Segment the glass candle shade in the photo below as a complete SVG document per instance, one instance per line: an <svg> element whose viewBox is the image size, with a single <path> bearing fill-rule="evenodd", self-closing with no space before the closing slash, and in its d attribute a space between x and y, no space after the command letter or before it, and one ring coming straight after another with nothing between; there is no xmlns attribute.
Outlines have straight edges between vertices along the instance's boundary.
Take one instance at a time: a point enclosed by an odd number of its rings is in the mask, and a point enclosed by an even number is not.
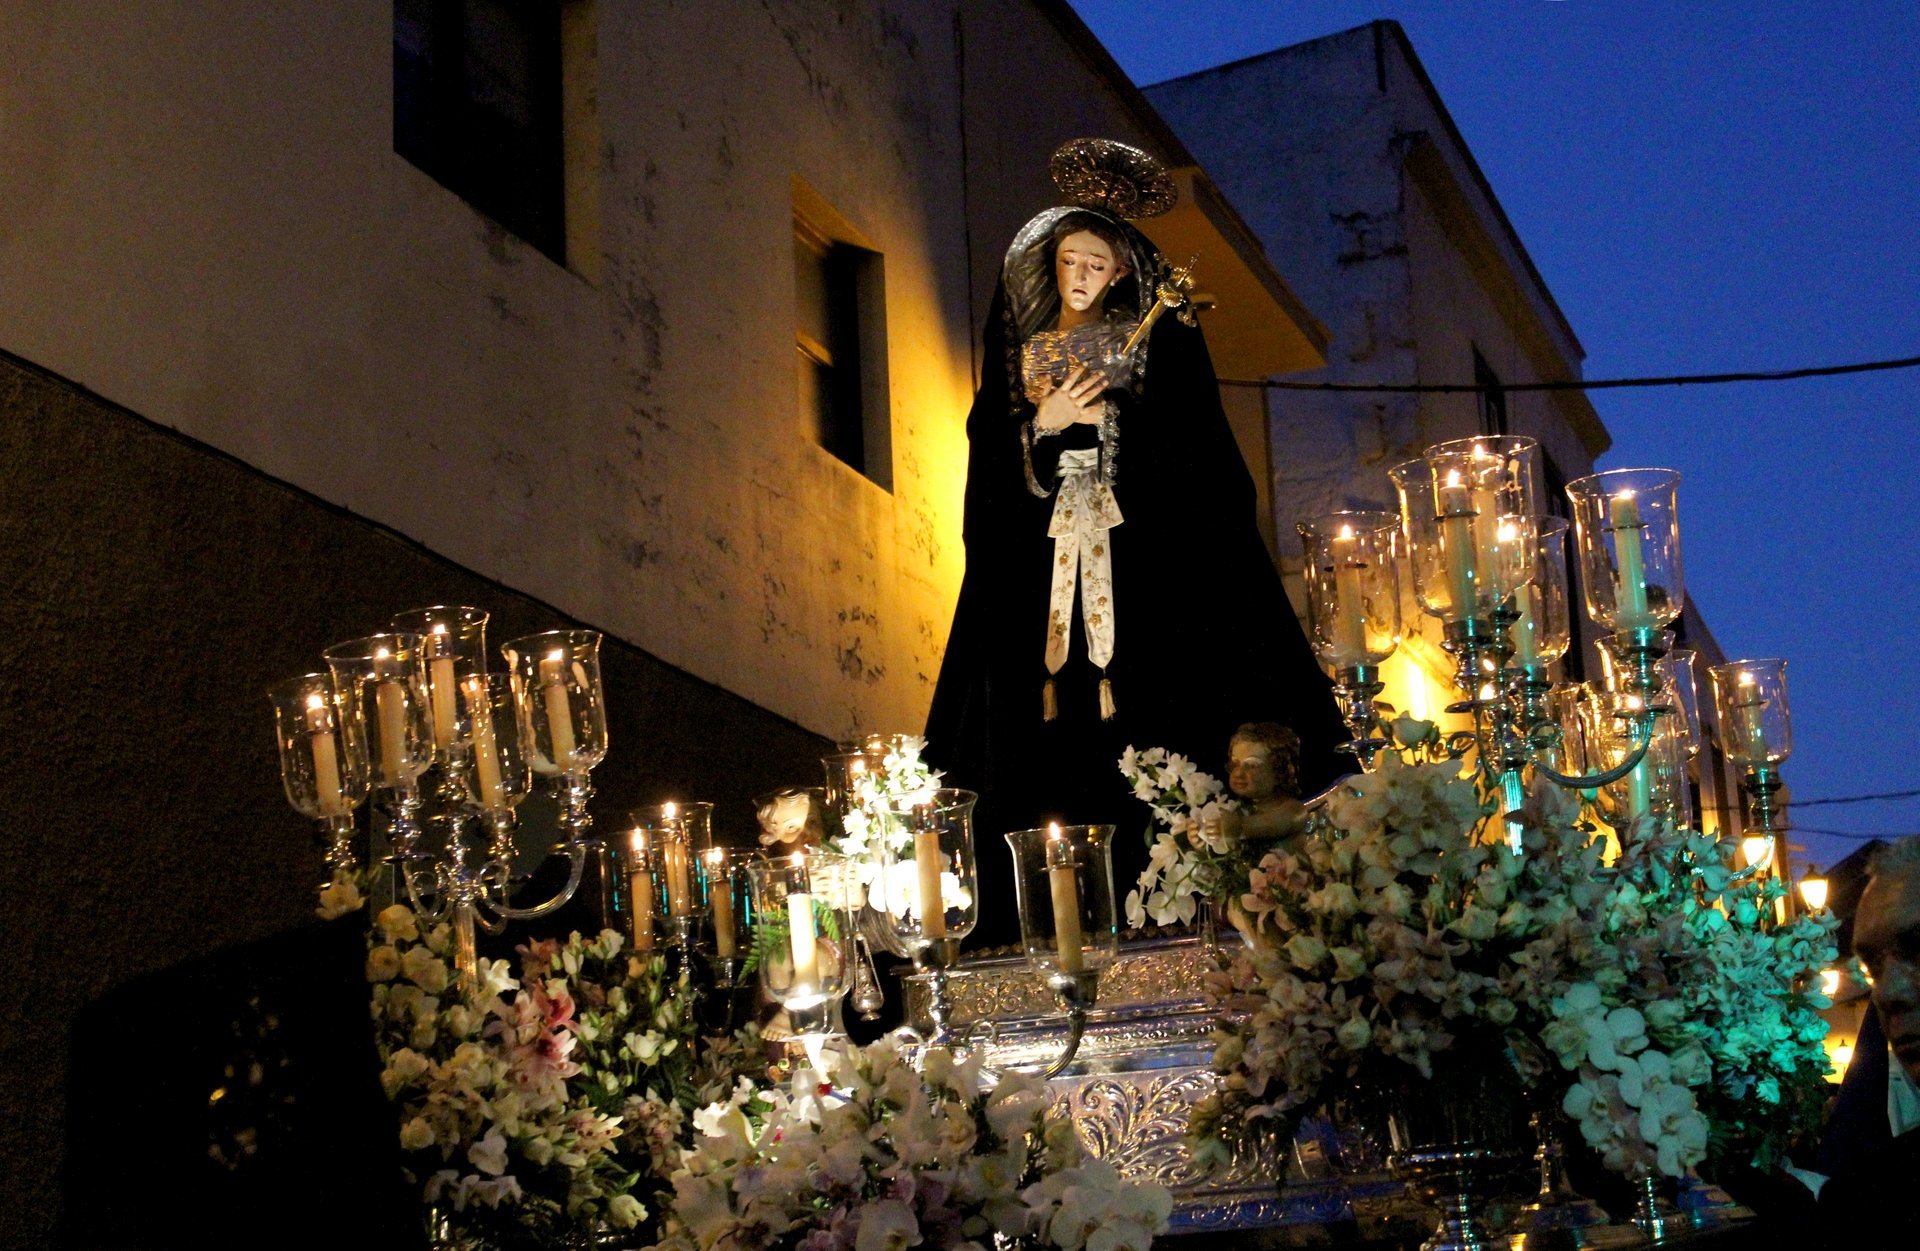
<svg viewBox="0 0 1920 1251"><path fill-rule="evenodd" d="M857 956L854 943L856 901L859 897L857 866L846 857L812 848L794 854L755 860L746 868L752 885L752 956L767 996L791 1011L814 1009L845 994L853 981Z"/></svg>
<svg viewBox="0 0 1920 1251"><path fill-rule="evenodd" d="M1535 560L1534 523L1538 511L1534 472L1537 444L1532 438L1517 436L1477 436L1435 443L1421 457L1432 467L1443 494L1455 483L1466 487L1473 514L1474 565L1484 594L1497 606L1531 579Z"/></svg>
<svg viewBox="0 0 1920 1251"><path fill-rule="evenodd" d="M1111 854L1112 825L1055 825L1005 834L1015 862L1016 900L1025 952L1031 967L1041 974L1076 974L1101 970L1118 955L1119 930L1115 906Z"/></svg>
<svg viewBox="0 0 1920 1251"><path fill-rule="evenodd" d="M656 944L656 912L658 895L663 888L659 879L652 830L635 827L615 844L618 874L615 896L616 913L624 917L626 929L634 950L642 952L652 951Z"/></svg>
<svg viewBox="0 0 1920 1251"><path fill-rule="evenodd" d="M671 923L687 918L697 918L705 911L705 895L700 876L700 849L691 845L685 825L677 819L662 821L648 814L669 805L658 805L652 810L639 810L633 813L634 826L629 838L631 847L636 839L647 848L652 876L650 895L655 922Z"/></svg>
<svg viewBox="0 0 1920 1251"><path fill-rule="evenodd" d="M760 858L758 854L730 848L715 847L698 854L699 888L704 898L708 949L716 960L725 961L745 959L751 942L754 912L749 865Z"/></svg>
<svg viewBox="0 0 1920 1251"><path fill-rule="evenodd" d="M1531 578L1534 556L1532 513L1497 513L1503 499L1523 492L1477 485L1459 465L1474 466L1474 458L1446 457L1442 469L1431 458L1408 462L1388 470L1398 490L1417 599L1423 610L1449 624L1467 619L1490 620L1516 588ZM1504 480L1505 472L1491 467L1505 462L1493 461L1480 466L1489 481Z"/></svg>
<svg viewBox="0 0 1920 1251"><path fill-rule="evenodd" d="M713 804L709 802L666 802L642 806L629 810L629 817L635 828L678 831L684 836L692 853L697 856L714 847L712 830Z"/></svg>
<svg viewBox="0 0 1920 1251"><path fill-rule="evenodd" d="M1685 604L1677 512L1678 473L1659 469L1622 469L1598 473L1572 482L1565 489L1574 509L1575 545L1588 614L1602 626L1617 632L1666 627L1678 618Z"/></svg>
<svg viewBox="0 0 1920 1251"><path fill-rule="evenodd" d="M1621 829L1638 816L1648 815L1680 826L1689 816L1684 730L1676 713L1653 717L1651 738L1639 765L1625 776L1604 787L1612 824ZM1638 742L1636 728L1646 704L1639 695L1607 690L1591 690L1588 707L1590 716L1587 738L1595 769L1613 769L1628 760Z"/></svg>
<svg viewBox="0 0 1920 1251"><path fill-rule="evenodd" d="M367 796L369 774L363 729L350 707L341 699L331 674L311 673L269 687L284 787L291 807L303 815L318 821L347 817Z"/></svg>
<svg viewBox="0 0 1920 1251"><path fill-rule="evenodd" d="M1725 755L1736 764L1746 768L1769 766L1785 760L1791 754L1792 742L1786 683L1786 661L1782 659L1740 660L1710 668L1716 709Z"/></svg>
<svg viewBox="0 0 1920 1251"><path fill-rule="evenodd" d="M1701 726L1694 666L1697 654L1693 650L1676 648L1668 651L1660 663L1668 678L1662 699L1675 707L1683 730L1686 751L1689 758L1697 756L1701 745Z"/></svg>
<svg viewBox="0 0 1920 1251"><path fill-rule="evenodd" d="M527 749L528 731L512 681L508 674L469 675L463 687L463 704L469 713L472 768L472 802L484 812L504 812L516 807L531 789L532 774Z"/></svg>
<svg viewBox="0 0 1920 1251"><path fill-rule="evenodd" d="M355 711L366 735L370 785L397 789L413 782L431 763L434 748L429 719L425 663L418 636L407 634L378 634L329 646L323 653L342 703Z"/></svg>
<svg viewBox="0 0 1920 1251"><path fill-rule="evenodd" d="M1560 517L1536 516L1533 527L1535 553L1532 578L1514 593L1514 610L1519 614L1511 629L1515 664L1543 668L1565 657L1571 642L1570 597L1565 549L1568 522Z"/></svg>
<svg viewBox="0 0 1920 1251"><path fill-rule="evenodd" d="M822 758L827 805L836 816L843 816L858 805L857 789L863 777L878 769L878 758L871 758L864 750L852 749L837 752Z"/></svg>
<svg viewBox="0 0 1920 1251"><path fill-rule="evenodd" d="M1551 723L1556 732L1552 744L1543 757L1543 762L1560 773L1576 776L1597 772L1599 767L1588 743L1590 689L1583 684L1568 683L1554 686L1547 695L1547 708Z"/></svg>
<svg viewBox="0 0 1920 1251"><path fill-rule="evenodd" d="M958 941L970 933L978 918L978 905L972 818L976 794L947 787L893 803L884 811L873 849L879 870L872 901L895 941L910 954L945 940Z"/></svg>
<svg viewBox="0 0 1920 1251"><path fill-rule="evenodd" d="M470 720L461 687L466 678L487 673L484 636L489 614L478 608L459 606L437 606L400 613L389 622L392 631L417 635L426 672L429 722L436 759L444 762L465 751L470 731Z"/></svg>
<svg viewBox="0 0 1920 1251"><path fill-rule="evenodd" d="M1303 543L1311 641L1318 659L1331 670L1379 665L1391 655L1400 641L1398 558L1401 524L1397 515L1381 512L1338 512L1296 525Z"/></svg>
<svg viewBox="0 0 1920 1251"><path fill-rule="evenodd" d="M535 772L548 777L584 774L603 760L608 747L604 699L599 662L600 632L583 630L559 630L522 637L504 645L502 651L512 675L522 717L529 731L528 758Z"/></svg>
<svg viewBox="0 0 1920 1251"><path fill-rule="evenodd" d="M753 800L761 845L770 849L770 854L788 854L801 848L822 846L828 836L828 787L787 787L758 796Z"/></svg>

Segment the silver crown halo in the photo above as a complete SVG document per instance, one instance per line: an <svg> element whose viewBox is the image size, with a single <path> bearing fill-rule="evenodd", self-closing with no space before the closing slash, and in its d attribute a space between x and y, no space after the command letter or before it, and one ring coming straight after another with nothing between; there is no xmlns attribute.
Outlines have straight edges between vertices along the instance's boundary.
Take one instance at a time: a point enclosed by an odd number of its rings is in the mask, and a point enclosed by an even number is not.
<svg viewBox="0 0 1920 1251"><path fill-rule="evenodd" d="M1178 189L1164 163L1138 147L1112 140L1097 138L1076 138L1060 146L1050 158L1049 171L1058 189L1076 206L1103 210L1128 221L1163 215L1178 202Z"/></svg>

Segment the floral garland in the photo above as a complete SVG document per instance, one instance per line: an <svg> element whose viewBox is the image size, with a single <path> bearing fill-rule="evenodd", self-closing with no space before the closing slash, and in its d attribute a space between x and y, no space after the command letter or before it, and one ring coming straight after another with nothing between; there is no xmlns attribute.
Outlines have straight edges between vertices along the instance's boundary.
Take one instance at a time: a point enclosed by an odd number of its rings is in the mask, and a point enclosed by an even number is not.
<svg viewBox="0 0 1920 1251"><path fill-rule="evenodd" d="M1347 780L1299 839L1260 858L1238 900L1255 941L1214 979L1211 989L1230 1016L1215 1053L1224 1091L1197 1107L1190 1132L1196 1160L1217 1164L1248 1134L1280 1131L1359 1081L1433 1073L1435 1058L1461 1050L1510 1054L1528 1085L1555 1098L1592 1148L1615 1170L1678 1175L1712 1155L1771 1163L1817 1117L1825 1060L1817 970L1834 955L1829 919L1773 920L1779 886L1729 873L1713 840L1692 831L1638 827L1611 864L1597 828L1581 821L1574 794L1543 784L1516 815L1525 833L1521 851L1508 849L1492 808L1455 761L1418 760L1416 752L1382 754L1377 771ZM1438 737L1409 726L1399 739L1421 749Z"/></svg>
<svg viewBox="0 0 1920 1251"><path fill-rule="evenodd" d="M1167 1225L1172 1196L1158 1185L1122 1180L1109 1164L1084 1158L1072 1121L1050 1114L1044 1082L1010 1073L988 1090L976 1059L956 1062L947 1051L928 1051L920 1073L892 1043L884 1039L865 1048L824 1051L817 1069L802 1069L785 1088L740 1082L731 1097L694 1114L700 1136L672 1178L674 1198L658 1251L776 1248L786 1251L892 1251L915 1246L963 1251L983 1251L999 1237L1070 1251L1144 1251Z"/></svg>

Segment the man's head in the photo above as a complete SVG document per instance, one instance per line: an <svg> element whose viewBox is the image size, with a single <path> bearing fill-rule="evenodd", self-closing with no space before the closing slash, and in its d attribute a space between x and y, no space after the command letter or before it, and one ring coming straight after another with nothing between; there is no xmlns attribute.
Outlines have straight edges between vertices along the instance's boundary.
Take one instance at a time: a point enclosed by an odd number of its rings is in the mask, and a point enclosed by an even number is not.
<svg viewBox="0 0 1920 1251"><path fill-rule="evenodd" d="M1920 1083L1920 837L1908 837L1879 850L1854 917L1853 948L1865 963L1873 981L1871 998L1895 1056L1911 1078Z"/></svg>

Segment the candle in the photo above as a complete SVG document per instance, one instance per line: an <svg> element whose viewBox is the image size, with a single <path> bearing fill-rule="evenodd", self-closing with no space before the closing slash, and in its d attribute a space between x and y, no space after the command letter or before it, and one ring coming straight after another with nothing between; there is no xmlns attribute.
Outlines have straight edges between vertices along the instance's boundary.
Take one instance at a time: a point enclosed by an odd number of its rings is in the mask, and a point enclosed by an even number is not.
<svg viewBox="0 0 1920 1251"><path fill-rule="evenodd" d="M1474 508L1471 492L1462 484L1458 470L1449 470L1445 485L1439 489L1441 544L1453 612L1456 619L1472 618L1476 608L1473 530Z"/></svg>
<svg viewBox="0 0 1920 1251"><path fill-rule="evenodd" d="M379 751L381 782L391 786L401 782L405 773L406 719L406 700L404 687L400 681L382 680L375 684L376 722L380 738ZM390 653L380 647L375 654L375 660L386 660Z"/></svg>
<svg viewBox="0 0 1920 1251"><path fill-rule="evenodd" d="M1047 846L1050 890L1059 970L1064 973L1079 973L1084 969L1083 937L1080 919L1080 899L1073 848L1057 824L1051 824Z"/></svg>
<svg viewBox="0 0 1920 1251"><path fill-rule="evenodd" d="M676 831L670 833L664 843L663 854L665 859L667 896L670 915L677 918L690 915L691 906L687 841L683 833Z"/></svg>
<svg viewBox="0 0 1920 1251"><path fill-rule="evenodd" d="M1735 705L1739 723L1738 728L1749 766L1765 766L1769 760L1764 721L1764 711L1767 701L1760 696L1754 674L1742 671L1738 677Z"/></svg>
<svg viewBox="0 0 1920 1251"><path fill-rule="evenodd" d="M941 880L944 861L940 846L938 829L933 826L929 817L926 825L914 832L915 863L918 881L918 898L922 936L929 939L945 938L947 934L944 899Z"/></svg>
<svg viewBox="0 0 1920 1251"><path fill-rule="evenodd" d="M456 683L453 658L445 624L435 624L428 638L430 661L430 709L436 750L443 753L451 749L456 733L457 715L455 696Z"/></svg>
<svg viewBox="0 0 1920 1251"><path fill-rule="evenodd" d="M654 945L653 916L654 904L647 835L646 830L636 829L631 834L630 844L632 851L629 878L633 924L633 942L636 950L651 950Z"/></svg>
<svg viewBox="0 0 1920 1251"><path fill-rule="evenodd" d="M1497 490L1500 459L1476 447L1473 459L1473 484L1470 497L1474 516L1473 524L1476 565L1480 581L1484 583L1495 573L1500 555L1500 544L1510 536L1501 532L1499 524L1499 502Z"/></svg>
<svg viewBox="0 0 1920 1251"><path fill-rule="evenodd" d="M718 958L731 959L737 955L737 940L731 876L725 864L725 852L716 847L706 853L708 886L715 936L715 951Z"/></svg>
<svg viewBox="0 0 1920 1251"><path fill-rule="evenodd" d="M543 692L545 714L549 731L552 763L555 771L564 773L572 770L575 759L575 744L574 729L565 676L565 652L557 648L539 663L539 677Z"/></svg>
<svg viewBox="0 0 1920 1251"><path fill-rule="evenodd" d="M1633 492L1623 492L1608 499L1610 527L1615 537L1616 582L1615 597L1615 629L1624 630L1657 625L1649 610L1642 542L1642 521Z"/></svg>
<svg viewBox="0 0 1920 1251"><path fill-rule="evenodd" d="M1652 807L1651 772L1653 752L1660 747L1656 737L1649 739L1647 752L1626 777L1627 789L1626 813L1629 822L1650 814ZM1640 697L1631 695L1626 698L1627 717L1632 718L1642 715L1643 704ZM1627 722L1628 743L1631 739L1633 722L1630 718Z"/></svg>
<svg viewBox="0 0 1920 1251"><path fill-rule="evenodd" d="M790 942L793 968L792 987L797 990L804 986L816 986L819 980L817 938L813 908L813 896L809 890L789 891L787 896ZM794 860L795 869L803 869L806 863L804 857L796 854Z"/></svg>
<svg viewBox="0 0 1920 1251"><path fill-rule="evenodd" d="M314 766L316 805L322 816L331 817L344 814L347 810L342 790L337 751L330 713L325 696L314 694L308 697L306 720Z"/></svg>
<svg viewBox="0 0 1920 1251"><path fill-rule="evenodd" d="M1334 619L1331 632L1332 662L1337 668L1364 664L1366 659L1365 614L1361 582L1362 563L1355 556L1357 541L1351 525L1343 524L1331 543L1334 587Z"/></svg>
<svg viewBox="0 0 1920 1251"><path fill-rule="evenodd" d="M1518 664L1526 666L1539 666L1538 642L1536 636L1536 618L1532 602L1541 591L1536 584L1529 583L1518 588L1515 598L1516 605L1519 615L1513 626L1512 634L1515 647L1515 659Z"/></svg>
<svg viewBox="0 0 1920 1251"><path fill-rule="evenodd" d="M507 808L499 753L485 679L475 674L466 680L465 689L471 719L475 776L479 797L484 808L492 812Z"/></svg>

